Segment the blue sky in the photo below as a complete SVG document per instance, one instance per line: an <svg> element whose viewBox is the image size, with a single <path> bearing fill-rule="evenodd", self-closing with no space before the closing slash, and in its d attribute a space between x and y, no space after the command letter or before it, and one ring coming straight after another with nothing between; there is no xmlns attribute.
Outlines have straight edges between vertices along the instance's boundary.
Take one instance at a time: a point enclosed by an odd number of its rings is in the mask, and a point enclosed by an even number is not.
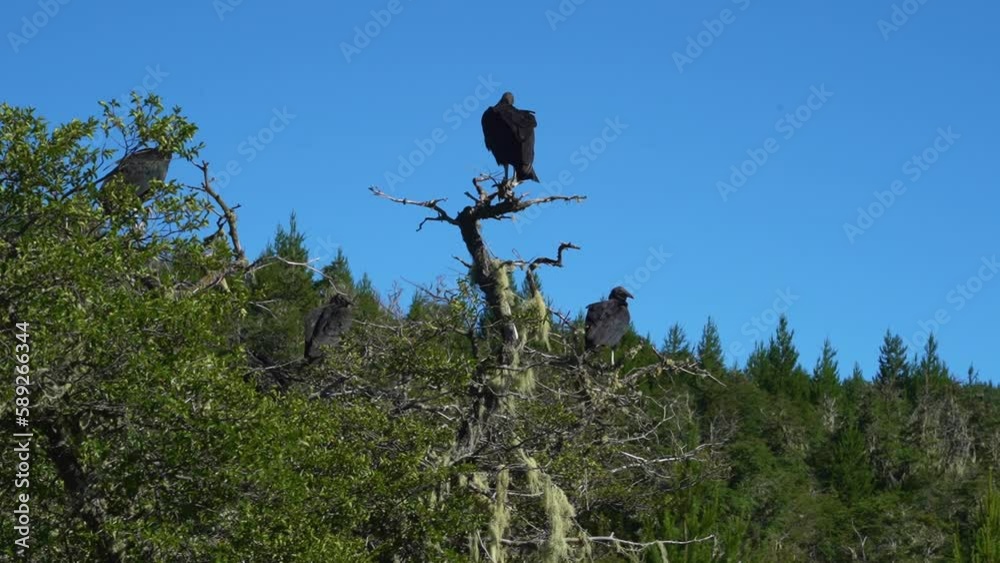
<svg viewBox="0 0 1000 563"><path fill-rule="evenodd" d="M294 209L315 258L329 257L342 245L356 273L368 272L381 290L459 276L460 238L453 228L434 223L415 233L421 212L376 199L366 190L371 184L412 199L446 197L449 210L462 207L473 175L498 168L484 147L478 116L506 90L514 91L518 106L537 111L536 170L544 183L520 186L532 194L577 193L589 198L582 204L556 204L517 224L491 224L485 229L494 253L551 254L562 240L577 243L583 251L567 253L565 268L544 272L543 283L556 308L575 312L625 282L636 296L632 309L636 328L660 342L670 324L679 321L696 341L708 315L719 325L728 361L744 361L755 340L773 333L778 312L787 312L805 368L811 369L825 336L838 348L843 377L857 360L869 378L875 370L878 347L887 328L919 346L926 327L937 332L945 361L961 376L973 361L984 378L1000 381L1000 272L994 260L1000 253L996 170L1000 41L994 32L1000 6L990 2L726 0L692 3L509 0L503 3L447 3L416 0L264 3L233 0L160 2L7 1L0 5L4 102L33 106L54 122L99 113L97 102L148 87L197 122L215 171L237 171L218 185L231 203L241 203L241 230L248 247L255 255ZM193 171L175 162L170 173L183 178Z"/></svg>

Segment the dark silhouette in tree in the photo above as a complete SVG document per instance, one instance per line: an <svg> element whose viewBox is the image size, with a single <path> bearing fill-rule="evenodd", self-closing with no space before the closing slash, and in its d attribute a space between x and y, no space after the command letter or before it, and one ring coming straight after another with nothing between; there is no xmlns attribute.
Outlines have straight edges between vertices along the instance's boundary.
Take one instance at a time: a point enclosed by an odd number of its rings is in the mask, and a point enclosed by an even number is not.
<svg viewBox="0 0 1000 563"><path fill-rule="evenodd" d="M150 194L150 185L153 180L165 181L172 156L169 152L154 148L143 148L127 154L120 160L114 169L98 181L102 186L102 190L118 177L127 184L135 187L135 194L141 201L145 201Z"/></svg>
<svg viewBox="0 0 1000 563"><path fill-rule="evenodd" d="M631 320L627 300L635 297L623 287L619 286L612 289L607 300L596 302L587 306L587 313L585 321L585 350L592 350L602 346L612 347L612 364L614 364L614 353L613 348L617 346L629 328Z"/></svg>
<svg viewBox="0 0 1000 563"><path fill-rule="evenodd" d="M533 167L536 119L533 111L519 109L514 106L514 95L506 91L497 104L486 109L481 120L486 147L492 152L498 164L504 166L504 178L501 185L506 184L509 178L508 165L514 168L515 184L528 180L539 181Z"/></svg>
<svg viewBox="0 0 1000 563"><path fill-rule="evenodd" d="M353 303L342 294L334 294L326 305L314 309L308 313L305 319L305 359L312 361L323 357L322 347L334 347L339 343L341 338L350 328L353 320L352 309Z"/></svg>

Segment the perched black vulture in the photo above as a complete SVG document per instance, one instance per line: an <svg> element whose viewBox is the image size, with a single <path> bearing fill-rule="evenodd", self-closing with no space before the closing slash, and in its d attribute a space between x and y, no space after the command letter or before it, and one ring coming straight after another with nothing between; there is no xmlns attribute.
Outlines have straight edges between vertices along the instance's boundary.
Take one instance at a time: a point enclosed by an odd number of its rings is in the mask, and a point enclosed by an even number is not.
<svg viewBox="0 0 1000 563"><path fill-rule="evenodd" d="M326 305L314 309L308 313L305 319L305 358L311 361L322 357L321 346L335 346L339 343L341 336L349 330L352 323L352 302L343 295L335 294Z"/></svg>
<svg viewBox="0 0 1000 563"><path fill-rule="evenodd" d="M529 180L540 181L533 168L536 119L533 111L519 109L514 106L514 95L506 91L497 104L486 109L481 119L486 147L492 152L498 165L504 165L504 183L509 179L508 166L514 167L515 183Z"/></svg>
<svg viewBox="0 0 1000 563"><path fill-rule="evenodd" d="M634 297L623 287L619 286L612 289L608 299L588 305L585 323L585 349L590 350L601 346L616 347L630 326L630 317L627 300Z"/></svg>
<svg viewBox="0 0 1000 563"><path fill-rule="evenodd" d="M125 182L136 187L136 194L143 202L147 197L151 180L165 181L172 156L169 152L162 151L157 148L145 148L136 151L124 157L110 173L104 177L105 184L115 177L120 175Z"/></svg>

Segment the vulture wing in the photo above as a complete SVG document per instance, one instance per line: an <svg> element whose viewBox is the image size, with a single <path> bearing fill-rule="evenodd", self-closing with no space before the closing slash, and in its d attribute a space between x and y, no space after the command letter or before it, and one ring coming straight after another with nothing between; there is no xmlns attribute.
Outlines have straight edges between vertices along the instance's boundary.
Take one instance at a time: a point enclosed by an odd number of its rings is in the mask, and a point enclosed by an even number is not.
<svg viewBox="0 0 1000 563"><path fill-rule="evenodd" d="M586 348L590 349L599 346L616 346L627 330L630 322L630 317L627 306L612 300L607 300L588 305L585 323Z"/></svg>
<svg viewBox="0 0 1000 563"><path fill-rule="evenodd" d="M322 355L319 350L321 346L334 346L338 344L342 335L348 331L352 323L352 317L350 309L350 302L343 297L337 296L327 305L314 309L307 314L305 321L305 356L310 359L318 358Z"/></svg>
<svg viewBox="0 0 1000 563"><path fill-rule="evenodd" d="M508 138L510 134L505 123L499 114L495 107L491 106L484 111L481 121L486 148L495 154L502 150L501 145L503 139Z"/></svg>
<svg viewBox="0 0 1000 563"><path fill-rule="evenodd" d="M534 112L529 110L523 110L508 106L503 108L499 111L500 117L509 129L516 136L517 140L523 143L530 141L533 146L534 134L534 130L537 126L537 122Z"/></svg>

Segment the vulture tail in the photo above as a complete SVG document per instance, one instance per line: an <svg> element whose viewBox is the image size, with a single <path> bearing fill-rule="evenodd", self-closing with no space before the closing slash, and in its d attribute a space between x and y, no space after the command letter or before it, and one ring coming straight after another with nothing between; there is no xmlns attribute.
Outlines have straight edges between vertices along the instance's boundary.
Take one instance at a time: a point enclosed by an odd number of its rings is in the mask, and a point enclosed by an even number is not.
<svg viewBox="0 0 1000 563"><path fill-rule="evenodd" d="M528 180L540 181L531 164L524 164L516 168L515 173L517 182L520 182Z"/></svg>

